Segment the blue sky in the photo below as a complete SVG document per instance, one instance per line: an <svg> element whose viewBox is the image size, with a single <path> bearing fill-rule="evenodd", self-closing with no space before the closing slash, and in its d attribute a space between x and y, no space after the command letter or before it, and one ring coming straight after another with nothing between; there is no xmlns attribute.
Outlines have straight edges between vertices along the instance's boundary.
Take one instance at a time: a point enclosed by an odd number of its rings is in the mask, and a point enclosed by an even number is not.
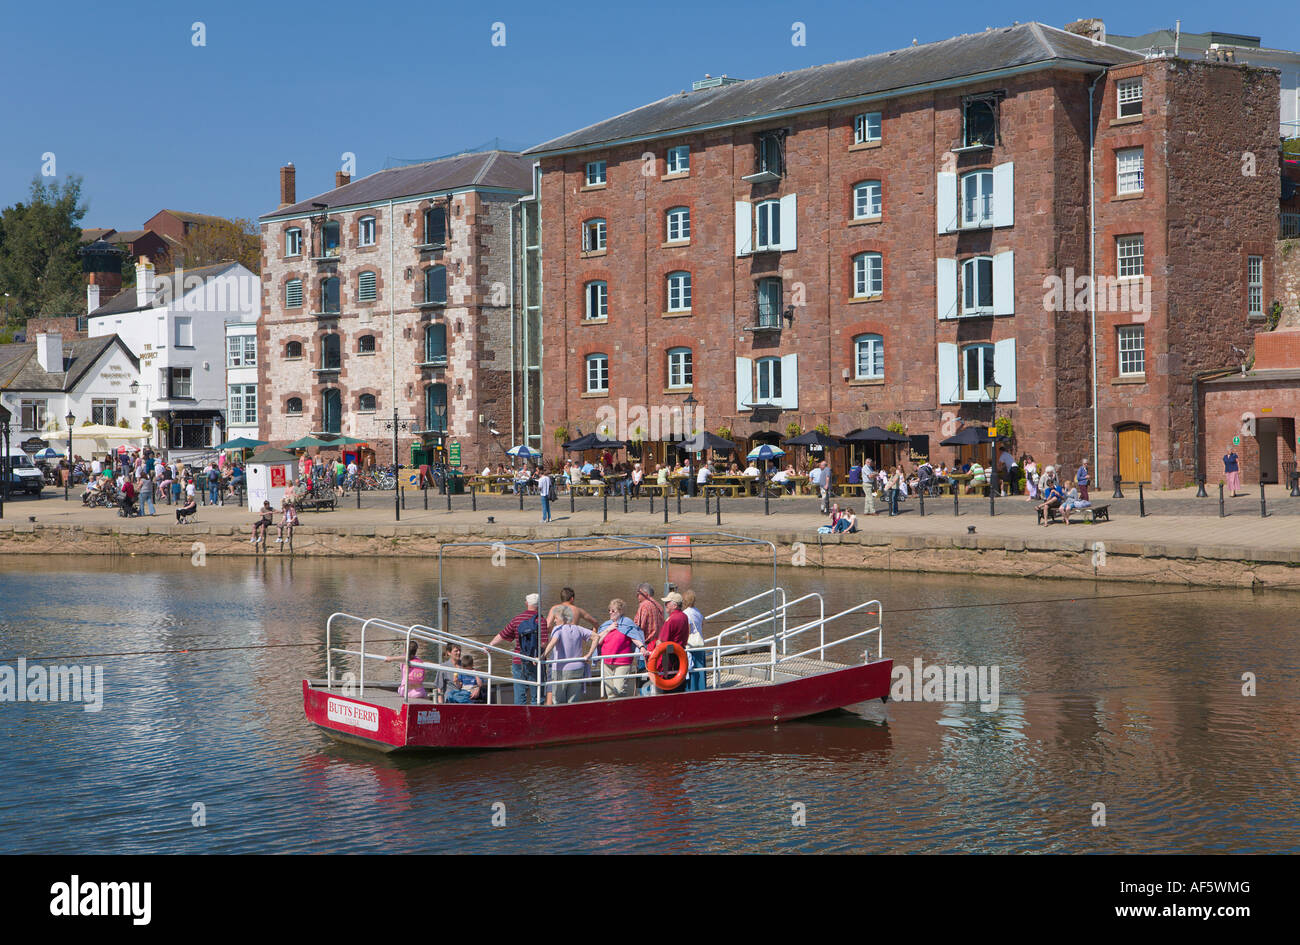
<svg viewBox="0 0 1300 945"><path fill-rule="evenodd" d="M1262 36L1265 46L1300 49L1300 21L1291 5L1180 3L1082 3L1063 13L1057 4L1001 2L868 5L860 0L573 4L300 1L286 4L240 0L46 4L25 0L7 4L0 26L0 207L22 200L47 151L55 155L57 174L81 174L90 208L83 225L135 229L162 207L249 218L275 209L278 166L291 159L296 164L299 199L330 188L343 152L354 152L359 177L382 168L391 159L416 159L454 153L500 137L506 146L528 146L682 89L706 73L750 77L849 58L1034 19L1058 26L1081 15L1101 16L1113 33L1136 34L1182 22L1186 32L1216 30ZM806 46L791 44L793 22L806 24ZM494 22L505 23L505 47L491 45ZM194 22L205 24L206 46L192 44Z"/></svg>

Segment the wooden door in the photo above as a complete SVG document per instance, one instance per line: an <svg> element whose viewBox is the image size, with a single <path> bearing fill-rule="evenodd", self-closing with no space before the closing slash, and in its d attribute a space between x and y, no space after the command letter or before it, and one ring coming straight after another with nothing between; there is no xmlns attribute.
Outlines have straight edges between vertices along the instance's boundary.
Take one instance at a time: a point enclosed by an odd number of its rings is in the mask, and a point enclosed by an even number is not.
<svg viewBox="0 0 1300 945"><path fill-rule="evenodd" d="M1123 482L1132 484L1141 483L1149 484L1151 480L1151 454L1149 429L1146 425L1132 424L1117 429L1117 445L1120 475Z"/></svg>

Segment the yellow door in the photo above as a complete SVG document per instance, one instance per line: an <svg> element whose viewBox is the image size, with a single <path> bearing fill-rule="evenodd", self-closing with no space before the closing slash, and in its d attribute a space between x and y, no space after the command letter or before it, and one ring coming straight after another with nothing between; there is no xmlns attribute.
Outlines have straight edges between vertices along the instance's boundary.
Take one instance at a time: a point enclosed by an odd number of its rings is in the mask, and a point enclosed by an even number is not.
<svg viewBox="0 0 1300 945"><path fill-rule="evenodd" d="M1124 483L1151 483L1150 429L1142 425L1131 425L1118 429L1118 450L1120 474Z"/></svg>

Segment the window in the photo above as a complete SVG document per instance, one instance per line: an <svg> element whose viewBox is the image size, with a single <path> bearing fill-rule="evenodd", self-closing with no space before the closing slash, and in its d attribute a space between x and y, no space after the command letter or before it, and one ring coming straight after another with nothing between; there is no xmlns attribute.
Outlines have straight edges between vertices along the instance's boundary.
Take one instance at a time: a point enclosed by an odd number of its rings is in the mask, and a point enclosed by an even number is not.
<svg viewBox="0 0 1300 945"><path fill-rule="evenodd" d="M757 284L757 327L768 328L779 328L783 299L783 284L781 278L765 278L759 280Z"/></svg>
<svg viewBox="0 0 1300 945"><path fill-rule="evenodd" d="M608 392L608 357L604 354L593 354L586 357L586 392L591 393L597 393Z"/></svg>
<svg viewBox="0 0 1300 945"><path fill-rule="evenodd" d="M288 399L286 403L286 413L290 415L301 415L303 411L303 403L301 398L294 397Z"/></svg>
<svg viewBox="0 0 1300 945"><path fill-rule="evenodd" d="M425 286L424 303L429 304L445 304L447 300L447 289L446 268L442 266L435 266L425 270Z"/></svg>
<svg viewBox="0 0 1300 945"><path fill-rule="evenodd" d="M1247 257L1248 267L1248 278L1247 282L1248 294L1248 315L1263 316L1263 256L1251 255Z"/></svg>
<svg viewBox="0 0 1300 945"><path fill-rule="evenodd" d="M1121 376L1141 375L1145 373L1144 354L1144 326L1140 325L1122 326L1117 329L1118 339L1119 371Z"/></svg>
<svg viewBox="0 0 1300 945"><path fill-rule="evenodd" d="M883 337L876 334L867 334L854 337L855 373L855 380L876 380L884 378Z"/></svg>
<svg viewBox="0 0 1300 945"><path fill-rule="evenodd" d="M288 281L285 286L285 304L286 308L295 308L302 307L303 303L303 291L301 279L294 279Z"/></svg>
<svg viewBox="0 0 1300 945"><path fill-rule="evenodd" d="M666 154L666 174L688 173L690 166L690 151L688 145L681 145L668 148Z"/></svg>
<svg viewBox="0 0 1300 945"><path fill-rule="evenodd" d="M782 360L778 357L758 358L757 365L757 402L762 403L782 401Z"/></svg>
<svg viewBox="0 0 1300 945"><path fill-rule="evenodd" d="M358 400L358 412L374 412L376 409L376 398L374 394L361 394Z"/></svg>
<svg viewBox="0 0 1300 945"><path fill-rule="evenodd" d="M232 368L256 366L256 337L252 335L227 336L227 366Z"/></svg>
<svg viewBox="0 0 1300 945"><path fill-rule="evenodd" d="M114 399L101 399L97 398L91 400L91 420L93 424L100 424L110 426L116 426L118 421L117 412L118 401ZM175 394L173 396L188 396L188 394L183 395ZM183 369L188 373L188 369Z"/></svg>
<svg viewBox="0 0 1300 945"><path fill-rule="evenodd" d="M693 365L691 349L683 347L669 348L668 355L668 386L672 388L691 387L693 383Z"/></svg>
<svg viewBox="0 0 1300 945"><path fill-rule="evenodd" d="M445 384L430 384L425 389L425 420L426 430L430 432L445 433L447 429L447 393Z"/></svg>
<svg viewBox="0 0 1300 945"><path fill-rule="evenodd" d="M971 148L980 147L992 147L995 142L997 124L996 99L985 97L967 100L963 106L963 147Z"/></svg>
<svg viewBox="0 0 1300 945"><path fill-rule="evenodd" d="M321 242L321 257L327 257L338 256L340 249L340 224L336 221L329 221L322 227Z"/></svg>
<svg viewBox="0 0 1300 945"><path fill-rule="evenodd" d="M375 301L377 297L377 280L376 273L372 271L362 271L358 277L358 283L357 298L359 302Z"/></svg>
<svg viewBox="0 0 1300 945"><path fill-rule="evenodd" d="M585 319L597 319L606 318L608 313L608 287L605 281L593 281L586 284L585 290L586 306Z"/></svg>
<svg viewBox="0 0 1300 945"><path fill-rule="evenodd" d="M1144 155L1142 147L1116 150L1117 194L1140 193L1144 190Z"/></svg>
<svg viewBox="0 0 1300 945"><path fill-rule="evenodd" d="M338 389L328 389L323 392L323 432L336 434L341 432L341 406L342 402L341 393Z"/></svg>
<svg viewBox="0 0 1300 945"><path fill-rule="evenodd" d="M337 314L340 310L340 298L339 291L340 281L338 277L329 277L321 282L321 312Z"/></svg>
<svg viewBox="0 0 1300 945"><path fill-rule="evenodd" d="M765 132L759 136L757 153L758 173L764 175L771 175L766 179L776 179L784 175L784 135L780 132Z"/></svg>
<svg viewBox="0 0 1300 945"><path fill-rule="evenodd" d="M301 342L295 341L291 341L286 344L284 357L288 360L302 359L303 355L303 347Z"/></svg>
<svg viewBox="0 0 1300 945"><path fill-rule="evenodd" d="M582 232L582 248L584 252L591 252L606 250L606 220L602 218L595 218L584 222Z"/></svg>
<svg viewBox="0 0 1300 945"><path fill-rule="evenodd" d="M598 161L588 162L586 165L586 186L597 186L606 184L606 175L607 163L604 159Z"/></svg>
<svg viewBox="0 0 1300 945"><path fill-rule="evenodd" d="M376 350L376 341L374 335L363 335L358 340L358 353L363 354L373 354Z"/></svg>
<svg viewBox="0 0 1300 945"><path fill-rule="evenodd" d="M170 398L192 398L192 368L170 368Z"/></svg>
<svg viewBox="0 0 1300 945"><path fill-rule="evenodd" d="M427 325L424 332L424 363L434 365L445 365L447 361L447 346L446 325L440 323Z"/></svg>
<svg viewBox="0 0 1300 945"><path fill-rule="evenodd" d="M341 343L340 336L336 333L323 335L321 349L321 370L328 371L336 371L341 369Z"/></svg>
<svg viewBox="0 0 1300 945"><path fill-rule="evenodd" d="M667 221L667 242L673 242L689 241L691 233L689 207L674 207L667 211L666 217Z"/></svg>
<svg viewBox="0 0 1300 945"><path fill-rule="evenodd" d="M692 306L691 289L691 275L687 272L675 272L669 274L667 282L668 292L668 299L667 312L681 312L690 311Z"/></svg>
<svg viewBox="0 0 1300 945"><path fill-rule="evenodd" d="M20 404L20 431L43 431L48 420L48 400L22 400Z"/></svg>
<svg viewBox="0 0 1300 945"><path fill-rule="evenodd" d="M756 205L757 239L754 247L755 251L772 250L780 249L781 243L781 215L780 200L765 200Z"/></svg>
<svg viewBox="0 0 1300 945"><path fill-rule="evenodd" d="M368 216L360 219L358 227L358 246L371 246L375 244L376 238L376 221L374 216Z"/></svg>
<svg viewBox="0 0 1300 945"><path fill-rule="evenodd" d="M860 144L881 141L881 113L877 112L856 115L854 122L854 144Z"/></svg>
<svg viewBox="0 0 1300 945"><path fill-rule="evenodd" d="M963 210L962 227L984 227L993 225L993 172L989 170L968 173L961 178Z"/></svg>
<svg viewBox="0 0 1300 945"><path fill-rule="evenodd" d="M992 314L994 305L993 294L993 257L977 257L963 261L962 267L962 315L981 314Z"/></svg>
<svg viewBox="0 0 1300 945"><path fill-rule="evenodd" d="M854 185L853 219L866 219L880 216L882 206L880 181L864 181Z"/></svg>
<svg viewBox="0 0 1300 945"><path fill-rule="evenodd" d="M302 249L302 230L299 228L290 228L285 231L285 256L296 256L301 255Z"/></svg>
<svg viewBox="0 0 1300 945"><path fill-rule="evenodd" d="M445 245L446 239L446 213L445 206L440 205L429 208L424 214L424 245Z"/></svg>
<svg viewBox="0 0 1300 945"><path fill-rule="evenodd" d="M234 425L253 425L257 424L256 384L237 385L229 386L228 393L228 406L229 424Z"/></svg>
<svg viewBox="0 0 1300 945"><path fill-rule="evenodd" d="M1117 117L1123 118L1142 114L1143 91L1142 77L1120 80L1117 84Z"/></svg>
<svg viewBox="0 0 1300 945"><path fill-rule="evenodd" d="M857 255L853 260L854 281L853 290L853 298L862 298L882 295L883 289L883 259L880 253L869 252Z"/></svg>
<svg viewBox="0 0 1300 945"><path fill-rule="evenodd" d="M194 347L192 318L188 317L178 317L175 321L175 345L178 347Z"/></svg>
<svg viewBox="0 0 1300 945"><path fill-rule="evenodd" d="M1117 237L1117 271L1119 278L1141 277L1144 273L1144 236L1140 235Z"/></svg>
<svg viewBox="0 0 1300 945"><path fill-rule="evenodd" d="M963 400L976 400L987 399L984 389L986 384L994 379L994 346L990 344L974 344L963 349L962 369L963 383Z"/></svg>

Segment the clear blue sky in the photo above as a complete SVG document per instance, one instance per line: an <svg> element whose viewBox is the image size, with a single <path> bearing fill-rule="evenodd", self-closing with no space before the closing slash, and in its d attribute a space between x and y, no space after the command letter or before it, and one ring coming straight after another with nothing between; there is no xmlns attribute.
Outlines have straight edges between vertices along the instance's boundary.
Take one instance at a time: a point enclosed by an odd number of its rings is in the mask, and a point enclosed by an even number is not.
<svg viewBox="0 0 1300 945"><path fill-rule="evenodd" d="M1143 3L1083 2L1065 8L1049 3L951 1L870 5L858 0L739 0L735 2L493 3L203 0L199 2L8 2L0 26L0 207L22 200L45 152L54 152L58 173L84 176L89 206L83 225L133 229L162 207L251 218L276 208L278 166L295 162L299 199L330 188L343 151L355 152L359 177L381 169L388 160L440 156L500 138L506 146L525 147L680 90L705 73L749 77L850 58L1034 19L1057 26L1081 16L1101 16L1111 32L1133 35L1173 25L1177 16L1188 33L1216 30L1261 36L1266 47L1300 49L1300 19L1291 3L1215 5L1203 0ZM806 46L791 45L791 24L806 23ZM506 24L506 46L492 46L492 24ZM192 23L206 26L206 47L192 45Z"/></svg>

